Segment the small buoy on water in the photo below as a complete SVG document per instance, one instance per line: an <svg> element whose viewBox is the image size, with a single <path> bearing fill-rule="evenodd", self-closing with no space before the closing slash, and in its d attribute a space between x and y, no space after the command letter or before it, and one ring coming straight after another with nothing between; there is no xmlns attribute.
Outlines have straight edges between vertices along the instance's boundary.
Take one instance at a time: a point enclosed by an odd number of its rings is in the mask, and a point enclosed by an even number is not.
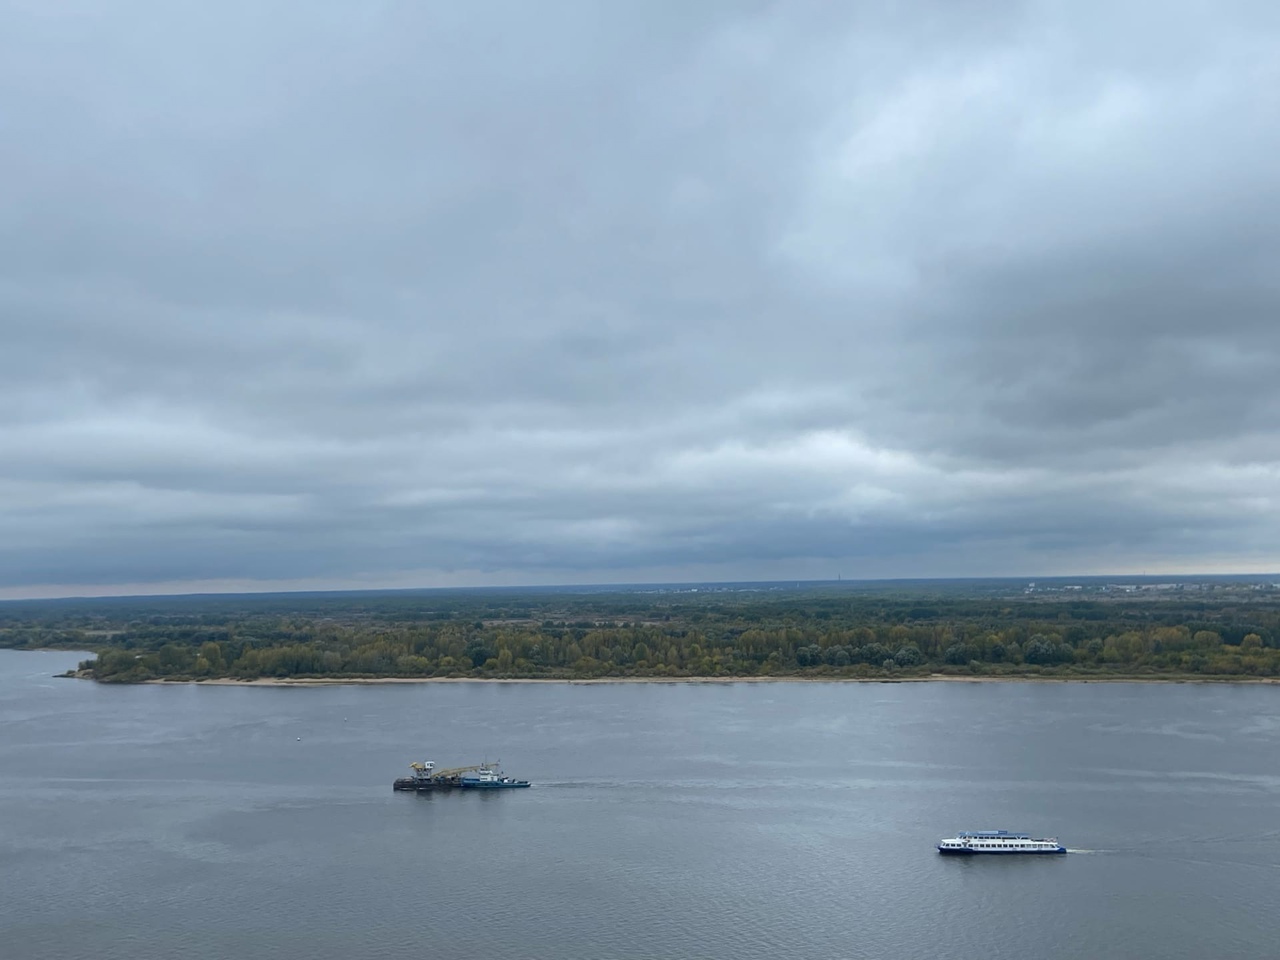
<svg viewBox="0 0 1280 960"><path fill-rule="evenodd" d="M302 738L301 737L297 737L297 740L300 742Z"/></svg>

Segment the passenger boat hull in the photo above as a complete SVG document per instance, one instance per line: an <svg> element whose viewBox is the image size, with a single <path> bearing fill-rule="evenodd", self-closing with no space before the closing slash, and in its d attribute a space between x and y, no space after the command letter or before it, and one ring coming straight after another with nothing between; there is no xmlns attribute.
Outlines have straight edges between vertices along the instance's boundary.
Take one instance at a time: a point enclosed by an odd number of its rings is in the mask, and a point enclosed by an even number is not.
<svg viewBox="0 0 1280 960"><path fill-rule="evenodd" d="M949 856L1051 856L1066 854L1067 848L1061 847L1054 849L1029 849L1025 850L1013 849L1004 850L994 849L947 848L939 846L938 851L940 855Z"/></svg>

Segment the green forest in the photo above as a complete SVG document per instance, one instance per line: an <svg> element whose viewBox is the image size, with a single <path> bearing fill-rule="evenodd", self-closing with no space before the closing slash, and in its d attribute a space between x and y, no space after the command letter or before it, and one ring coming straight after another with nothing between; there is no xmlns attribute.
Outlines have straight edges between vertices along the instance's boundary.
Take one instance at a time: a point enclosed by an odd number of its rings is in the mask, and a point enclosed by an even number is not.
<svg viewBox="0 0 1280 960"><path fill-rule="evenodd" d="M288 678L685 678L793 676L906 679L931 675L1216 678L1280 677L1280 591L1222 589L1178 596L1001 596L998 592L825 590L591 593L408 592L11 602L0 604L0 647L94 650L79 674L104 681Z"/></svg>

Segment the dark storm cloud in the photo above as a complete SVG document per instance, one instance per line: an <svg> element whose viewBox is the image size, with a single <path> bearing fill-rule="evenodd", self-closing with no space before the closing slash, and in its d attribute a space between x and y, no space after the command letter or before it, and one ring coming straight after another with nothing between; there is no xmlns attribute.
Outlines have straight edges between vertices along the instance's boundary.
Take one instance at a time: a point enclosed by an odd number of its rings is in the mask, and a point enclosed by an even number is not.
<svg viewBox="0 0 1280 960"><path fill-rule="evenodd" d="M1083 5L973 2L912 5L491 3L477 7L400 3L6 4L0 8L0 588L11 593L85 585L411 584L703 577L871 576L1273 567L1280 440L1278 240L1280 17L1270 4Z"/></svg>

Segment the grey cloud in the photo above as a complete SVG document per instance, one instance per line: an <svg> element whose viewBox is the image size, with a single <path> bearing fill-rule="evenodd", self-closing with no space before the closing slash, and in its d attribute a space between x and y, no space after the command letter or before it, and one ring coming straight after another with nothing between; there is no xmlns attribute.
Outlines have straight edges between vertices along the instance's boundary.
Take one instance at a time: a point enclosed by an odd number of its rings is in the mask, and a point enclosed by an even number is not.
<svg viewBox="0 0 1280 960"><path fill-rule="evenodd" d="M420 4L0 4L0 591L158 584L530 582L697 577L888 576L1274 566L1280 414L1277 262L1280 20L1269 3L1180 4L1153 18L1149 6L974 2L904 8L815 4Z"/></svg>

